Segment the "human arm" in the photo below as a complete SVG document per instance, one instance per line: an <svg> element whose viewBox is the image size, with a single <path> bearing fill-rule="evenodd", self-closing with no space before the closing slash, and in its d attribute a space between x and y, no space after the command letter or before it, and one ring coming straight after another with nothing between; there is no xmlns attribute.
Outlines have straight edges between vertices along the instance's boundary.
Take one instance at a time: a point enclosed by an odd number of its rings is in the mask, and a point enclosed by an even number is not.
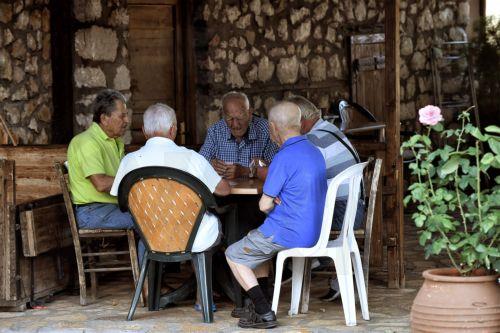
<svg viewBox="0 0 500 333"><path fill-rule="evenodd" d="M102 192L110 192L112 186L114 181L114 177L103 174L93 174L95 175L91 175L88 177L97 191Z"/></svg>
<svg viewBox="0 0 500 333"><path fill-rule="evenodd" d="M263 194L259 202L259 209L266 214L268 214L273 210L275 205L274 198L265 194Z"/></svg>
<svg viewBox="0 0 500 333"><path fill-rule="evenodd" d="M213 193L219 196L226 196L230 194L230 191L231 189L228 181L224 179L221 179L219 183L217 185Z"/></svg>

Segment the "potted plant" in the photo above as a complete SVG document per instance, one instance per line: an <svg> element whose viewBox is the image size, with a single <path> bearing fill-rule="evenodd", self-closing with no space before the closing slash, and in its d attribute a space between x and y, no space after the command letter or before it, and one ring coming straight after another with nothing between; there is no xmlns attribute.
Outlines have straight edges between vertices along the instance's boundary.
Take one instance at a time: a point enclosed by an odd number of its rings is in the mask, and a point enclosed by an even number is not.
<svg viewBox="0 0 500 333"><path fill-rule="evenodd" d="M452 268L424 270L424 283L413 303L411 314L412 331L423 331L454 332L475 329L482 331L500 331L500 289L497 284L500 261L499 239L500 229L500 177L498 173L500 166L500 128L496 126L487 126L484 133L470 122L470 108L460 113L458 120L460 124L457 129L444 129L441 112L438 107L429 105L419 110L419 120L426 128L425 133L414 135L401 145L401 152L410 149L416 160L408 166L415 180L409 187L409 194L404 199L405 206L412 202L417 207L411 218L419 229L419 243L425 248L425 258L445 252L449 257Z"/></svg>

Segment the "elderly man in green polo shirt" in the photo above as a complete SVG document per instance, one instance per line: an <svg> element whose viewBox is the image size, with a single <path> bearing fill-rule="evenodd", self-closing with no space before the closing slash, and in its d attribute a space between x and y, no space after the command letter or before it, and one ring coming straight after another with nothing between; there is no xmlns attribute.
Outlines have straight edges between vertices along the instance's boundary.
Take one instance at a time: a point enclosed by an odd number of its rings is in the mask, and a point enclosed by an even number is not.
<svg viewBox="0 0 500 333"><path fill-rule="evenodd" d="M121 160L124 155L124 144L120 137L124 134L129 122L125 98L120 92L109 89L99 92L92 106L93 116L93 122L89 128L72 139L68 148L69 178L72 200L76 207L76 218L80 228L85 229L126 229L133 228L133 221L130 214L121 212L118 206L116 197L109 194L112 185ZM139 242L139 258L144 253L142 242Z"/></svg>

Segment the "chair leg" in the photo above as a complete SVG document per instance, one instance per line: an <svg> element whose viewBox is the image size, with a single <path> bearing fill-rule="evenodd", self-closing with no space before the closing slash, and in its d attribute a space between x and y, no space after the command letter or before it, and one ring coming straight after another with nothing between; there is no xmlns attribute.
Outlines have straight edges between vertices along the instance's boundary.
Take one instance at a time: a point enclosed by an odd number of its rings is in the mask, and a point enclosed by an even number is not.
<svg viewBox="0 0 500 333"><path fill-rule="evenodd" d="M127 235L129 250L131 266L132 273L133 275L134 285L136 285L139 277L139 266L138 259L137 250L135 242L135 238L134 231L130 229L131 230L127 230ZM146 304L146 299L144 289L142 292L142 305L145 306Z"/></svg>
<svg viewBox="0 0 500 333"><path fill-rule="evenodd" d="M81 251L81 247L79 242L75 242L75 253L77 265L80 293L80 304L83 306L87 305L86 290L86 281L83 262L83 259Z"/></svg>
<svg viewBox="0 0 500 333"><path fill-rule="evenodd" d="M309 299L310 294L311 278L311 270L312 258L305 258L304 268L303 281L301 296L300 305L299 304L300 309L300 313L308 313Z"/></svg>
<svg viewBox="0 0 500 333"><path fill-rule="evenodd" d="M292 261L293 263L292 284L291 306L289 314L290 316L298 314L298 311L301 294L303 279L305 259L304 257L293 257Z"/></svg>
<svg viewBox="0 0 500 333"><path fill-rule="evenodd" d="M161 268L160 262L152 261L149 266L148 275L148 311L159 311L159 296L161 292L161 279L158 272Z"/></svg>
<svg viewBox="0 0 500 333"><path fill-rule="evenodd" d="M144 257L138 282L135 288L135 292L134 295L129 311L127 318L127 321L131 321L135 312L137 305L145 280L146 275L150 261L148 258L147 253Z"/></svg>
<svg viewBox="0 0 500 333"><path fill-rule="evenodd" d="M279 300L280 291L282 279L283 267L284 261L286 258L282 256L281 257L279 252L276 261L276 272L274 286L273 298L272 305L272 309L276 314Z"/></svg>
<svg viewBox="0 0 500 333"><path fill-rule="evenodd" d="M340 253L340 255L332 257L334 261L335 267L337 274L337 279L338 279L341 297L344 314L347 326L355 326L356 324L355 302L354 293L354 287L353 282L351 262L349 257L345 258Z"/></svg>
<svg viewBox="0 0 500 333"><path fill-rule="evenodd" d="M91 296L92 300L96 300L97 298L97 291L98 281L96 272L90 272L91 284Z"/></svg>
<svg viewBox="0 0 500 333"><path fill-rule="evenodd" d="M198 286L198 292L200 296L203 315L203 321L206 323L213 323L213 313L212 308L213 304L212 285L212 255L210 252L194 253L192 260L193 260Z"/></svg>
<svg viewBox="0 0 500 333"><path fill-rule="evenodd" d="M361 258L358 250L351 253L352 262L354 269L354 273L356 281L357 288L360 305L362 312L362 316L364 320L370 320L368 307L367 292L365 284L365 280L363 274L363 270L361 262Z"/></svg>

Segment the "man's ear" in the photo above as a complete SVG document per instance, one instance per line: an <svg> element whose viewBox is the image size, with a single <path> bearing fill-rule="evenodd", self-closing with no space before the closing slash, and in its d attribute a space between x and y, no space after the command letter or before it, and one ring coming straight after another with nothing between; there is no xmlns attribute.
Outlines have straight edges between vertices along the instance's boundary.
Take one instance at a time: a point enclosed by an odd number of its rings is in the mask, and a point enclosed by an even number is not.
<svg viewBox="0 0 500 333"><path fill-rule="evenodd" d="M171 140L174 141L176 137L177 131L177 126L178 125L174 124L170 127L168 134Z"/></svg>

